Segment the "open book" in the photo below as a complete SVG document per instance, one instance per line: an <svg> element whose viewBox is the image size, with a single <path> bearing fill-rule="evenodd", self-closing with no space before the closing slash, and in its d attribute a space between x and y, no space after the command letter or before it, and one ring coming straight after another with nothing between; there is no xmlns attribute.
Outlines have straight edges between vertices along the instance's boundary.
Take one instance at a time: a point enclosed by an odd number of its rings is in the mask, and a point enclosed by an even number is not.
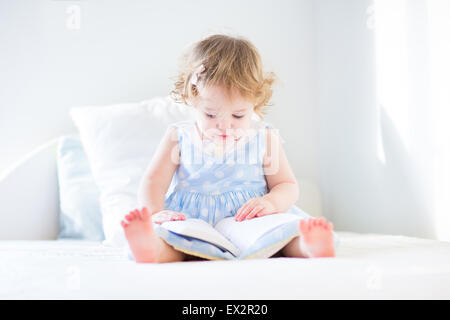
<svg viewBox="0 0 450 320"><path fill-rule="evenodd" d="M258 245L259 240L265 238L274 238L266 241L268 246L277 251L282 248L276 248L277 244L285 246L280 240L290 240L295 234L298 229L299 216L291 213L278 213L255 218L238 222L234 220L234 217L229 217L221 220L214 227L200 219L187 219L183 221L170 221L162 223L160 227L179 235L201 240L217 247L230 253L235 257L245 257L253 254L252 250L265 248ZM288 229L282 227L290 225ZM290 230L288 233L282 230ZM269 234L275 235L273 237Z"/></svg>

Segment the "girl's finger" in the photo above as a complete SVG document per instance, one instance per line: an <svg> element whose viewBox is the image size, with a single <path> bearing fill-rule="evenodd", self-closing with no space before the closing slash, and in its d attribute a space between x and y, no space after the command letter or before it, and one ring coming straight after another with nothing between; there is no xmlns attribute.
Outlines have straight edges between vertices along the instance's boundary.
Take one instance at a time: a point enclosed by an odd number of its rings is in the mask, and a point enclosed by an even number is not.
<svg viewBox="0 0 450 320"><path fill-rule="evenodd" d="M254 208L253 206L249 206L244 210L246 211L242 213L238 219L238 221L243 221Z"/></svg>
<svg viewBox="0 0 450 320"><path fill-rule="evenodd" d="M264 210L261 211L256 214L257 217L261 217L267 214L265 212Z"/></svg>
<svg viewBox="0 0 450 320"><path fill-rule="evenodd" d="M240 208L239 208L235 216L236 221L238 218L248 205L248 203L246 203Z"/></svg>
<svg viewBox="0 0 450 320"><path fill-rule="evenodd" d="M240 209L238 214L236 214L235 219L237 221L241 221L242 217L244 217L246 214L248 209L248 205L243 206L241 209Z"/></svg>
<svg viewBox="0 0 450 320"><path fill-rule="evenodd" d="M241 207L238 211L235 217L236 222L237 221L240 221L247 213L252 207L253 209L253 201L250 200Z"/></svg>
<svg viewBox="0 0 450 320"><path fill-rule="evenodd" d="M185 219L185 215L183 213L179 213L178 211L177 216L177 217L181 219Z"/></svg>
<svg viewBox="0 0 450 320"><path fill-rule="evenodd" d="M273 213L265 206L263 206L263 210L262 210L255 215L258 217L259 217L267 215Z"/></svg>
<svg viewBox="0 0 450 320"><path fill-rule="evenodd" d="M173 211L172 213L171 211L171 216L176 217L178 218L182 216L182 214L178 212Z"/></svg>
<svg viewBox="0 0 450 320"><path fill-rule="evenodd" d="M152 217L152 221L155 223L160 224L166 221L169 221L170 219L170 218L166 212L159 212Z"/></svg>
<svg viewBox="0 0 450 320"><path fill-rule="evenodd" d="M172 221L185 220L185 217L182 215L176 214L178 215L174 215L170 217L171 222Z"/></svg>
<svg viewBox="0 0 450 320"><path fill-rule="evenodd" d="M257 206L248 214L246 218L247 220L250 219L254 218L256 214L264 209L264 207L260 205Z"/></svg>

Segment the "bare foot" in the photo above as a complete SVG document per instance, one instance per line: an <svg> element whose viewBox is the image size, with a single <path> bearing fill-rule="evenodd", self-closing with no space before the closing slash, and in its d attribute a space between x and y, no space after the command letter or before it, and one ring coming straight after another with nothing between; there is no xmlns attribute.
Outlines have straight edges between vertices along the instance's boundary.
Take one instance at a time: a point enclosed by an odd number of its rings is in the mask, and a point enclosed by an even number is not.
<svg viewBox="0 0 450 320"><path fill-rule="evenodd" d="M333 225L331 222L327 222L325 218L321 217L322 218L311 218L306 221L301 219L299 223L300 236L299 238L301 251L309 258L318 257L334 257L335 253L333 233Z"/></svg>
<svg viewBox="0 0 450 320"><path fill-rule="evenodd" d="M135 210L129 213L121 223L121 224L124 229L125 235L136 262L156 262L158 257L159 251L161 244L160 245L161 240L153 230L151 216L145 207L144 207L141 211Z"/></svg>

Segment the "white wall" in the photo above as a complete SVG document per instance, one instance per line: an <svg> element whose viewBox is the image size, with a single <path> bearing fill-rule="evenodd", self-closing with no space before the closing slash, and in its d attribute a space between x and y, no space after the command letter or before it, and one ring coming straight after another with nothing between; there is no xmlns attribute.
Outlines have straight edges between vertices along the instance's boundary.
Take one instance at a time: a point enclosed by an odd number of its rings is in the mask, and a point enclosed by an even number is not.
<svg viewBox="0 0 450 320"><path fill-rule="evenodd" d="M333 221L337 230L399 234L431 238L435 237L432 215L425 188L419 181L403 142L391 119L377 103L375 40L374 30L367 27L368 19L372 19L371 0L322 0L315 2L314 8L316 16L317 87L317 105L319 109L320 129L319 141L320 189L322 193L325 215ZM381 161L377 142L378 136L384 151L385 161Z"/></svg>
<svg viewBox="0 0 450 320"><path fill-rule="evenodd" d="M258 47L268 70L276 72L282 82L275 87L274 106L267 120L279 127L290 162L301 185L302 195L298 205L313 215L321 215L321 204L317 185L317 117L314 98L313 0L292 0L272 1L266 0L194 1L106 0L84 1L17 0L13 1L0 1L0 174L35 147L54 137L76 131L67 113L72 106L139 101L158 95L167 95L172 88L170 78L175 74L177 59L185 46L212 32L229 32L247 37ZM65 11L74 4L80 8L80 29L70 29L66 25L73 13Z"/></svg>
<svg viewBox="0 0 450 320"><path fill-rule="evenodd" d="M432 223L423 195L417 190L414 172L408 165L408 156L390 119L376 104L376 84L374 34L366 25L371 13L368 9L372 2L368 0L205 1L146 1L142 0L90 1L17 1L0 1L0 173L35 147L56 136L76 131L67 113L72 106L138 101L158 95L166 95L173 88L169 78L175 74L177 59L185 46L208 34L221 31L243 35L253 41L260 50L267 70L276 72L282 81L275 87L274 106L267 120L279 127L290 163L301 185L301 199L297 204L314 216L324 215L333 222L337 231L374 232L429 237L435 237ZM66 8L77 4L81 10L80 30L71 30L66 27ZM380 135L387 162L380 162L377 141Z"/></svg>

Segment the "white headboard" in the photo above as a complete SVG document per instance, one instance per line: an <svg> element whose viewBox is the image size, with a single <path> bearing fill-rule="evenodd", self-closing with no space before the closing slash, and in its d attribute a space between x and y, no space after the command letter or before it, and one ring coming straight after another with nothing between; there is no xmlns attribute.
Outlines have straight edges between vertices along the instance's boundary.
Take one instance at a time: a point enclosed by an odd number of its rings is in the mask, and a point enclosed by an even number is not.
<svg viewBox="0 0 450 320"><path fill-rule="evenodd" d="M54 139L38 147L0 176L0 240L55 240L59 232L59 203L56 158L58 139Z"/></svg>

